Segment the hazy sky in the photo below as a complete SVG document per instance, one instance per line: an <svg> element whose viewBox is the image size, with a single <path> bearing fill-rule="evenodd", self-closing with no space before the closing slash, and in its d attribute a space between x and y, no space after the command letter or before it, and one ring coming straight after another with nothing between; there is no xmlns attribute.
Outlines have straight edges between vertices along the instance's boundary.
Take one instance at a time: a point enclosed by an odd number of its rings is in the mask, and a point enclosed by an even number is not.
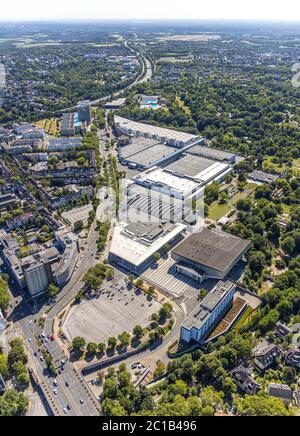
<svg viewBox="0 0 300 436"><path fill-rule="evenodd" d="M1 5L0 14L0 20L61 19L143 19L147 18L164 19L236 19L287 20L300 21L300 0L196 0L47 0L3 0Z"/></svg>

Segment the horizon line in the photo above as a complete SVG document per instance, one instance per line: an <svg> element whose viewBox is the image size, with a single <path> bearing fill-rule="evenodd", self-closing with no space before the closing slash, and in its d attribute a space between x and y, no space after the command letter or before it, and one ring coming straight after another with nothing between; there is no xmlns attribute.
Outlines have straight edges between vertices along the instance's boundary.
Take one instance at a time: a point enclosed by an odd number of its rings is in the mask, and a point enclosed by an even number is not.
<svg viewBox="0 0 300 436"><path fill-rule="evenodd" d="M100 22L143 22L141 23L150 22L148 23L155 22L228 22L258 23L281 24L299 24L300 18L294 19L249 18L147 18L143 17L139 18L112 18L108 17L100 18L69 18L65 17L57 18L54 17L50 18L46 18L28 18L24 19L20 18L0 18L0 23L35 23L42 22L40 23L55 22L70 22L87 23L91 22L95 23Z"/></svg>

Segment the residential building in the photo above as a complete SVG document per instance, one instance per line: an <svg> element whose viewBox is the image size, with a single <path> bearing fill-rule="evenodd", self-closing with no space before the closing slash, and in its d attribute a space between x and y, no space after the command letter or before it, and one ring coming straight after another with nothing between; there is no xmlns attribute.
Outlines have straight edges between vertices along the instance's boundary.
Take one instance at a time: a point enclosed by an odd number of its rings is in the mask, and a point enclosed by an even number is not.
<svg viewBox="0 0 300 436"><path fill-rule="evenodd" d="M275 361L275 359L281 355L281 350L277 345L269 343L268 341L264 340L257 345L253 352L254 364L262 371L263 371L270 367Z"/></svg>
<svg viewBox="0 0 300 436"><path fill-rule="evenodd" d="M286 351L284 359L285 360L285 364L300 369L300 348L291 348Z"/></svg>
<svg viewBox="0 0 300 436"><path fill-rule="evenodd" d="M17 200L17 199L16 195L12 193L7 193L9 194L0 195L0 210L3 209L5 209L16 204Z"/></svg>
<svg viewBox="0 0 300 436"><path fill-rule="evenodd" d="M14 230L21 227L25 226L30 223L34 223L35 219L35 217L34 213L30 212L28 212L21 215L10 218L6 220L6 224L9 230Z"/></svg>
<svg viewBox="0 0 300 436"><path fill-rule="evenodd" d="M287 336L291 334L292 334L292 330L284 323L282 321L278 321L276 325L275 334L282 339L283 339Z"/></svg>
<svg viewBox="0 0 300 436"><path fill-rule="evenodd" d="M285 404L286 406L290 405L293 400L293 392L291 388L287 385L272 383L270 383L268 387L268 394L269 396L281 399Z"/></svg>
<svg viewBox="0 0 300 436"><path fill-rule="evenodd" d="M68 138L53 138L49 139L48 148L48 152L60 152L78 149L82 147L82 138L78 137L72 137Z"/></svg>
<svg viewBox="0 0 300 436"><path fill-rule="evenodd" d="M32 262L27 265L25 264L23 267L24 275L29 293L34 298L35 298L45 292L50 282L49 282L45 266L42 262L32 259Z"/></svg>
<svg viewBox="0 0 300 436"><path fill-rule="evenodd" d="M256 395L259 391L261 388L259 384L255 379L253 373L253 369L250 365L250 367L246 367L245 365L241 365L233 371L232 370L232 374L240 389L244 392L249 395Z"/></svg>
<svg viewBox="0 0 300 436"><path fill-rule="evenodd" d="M55 233L55 237L60 247L63 252L61 259L53 275L55 283L60 287L64 286L70 279L74 271L78 258L80 249L79 244L78 236L71 232L70 232L68 228L63 228Z"/></svg>

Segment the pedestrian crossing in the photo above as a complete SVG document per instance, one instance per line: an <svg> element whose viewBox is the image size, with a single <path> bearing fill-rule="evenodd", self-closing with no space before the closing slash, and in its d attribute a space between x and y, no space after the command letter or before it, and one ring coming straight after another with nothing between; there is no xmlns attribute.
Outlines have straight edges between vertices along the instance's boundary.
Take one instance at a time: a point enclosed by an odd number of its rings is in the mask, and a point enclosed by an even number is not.
<svg viewBox="0 0 300 436"><path fill-rule="evenodd" d="M143 278L151 284L157 286L158 289L169 292L173 296L177 298L183 295L191 294L195 294L199 290L199 286L196 282L189 278L183 275L176 272L176 262L170 257L167 259L161 259L158 264L151 267L143 273Z"/></svg>

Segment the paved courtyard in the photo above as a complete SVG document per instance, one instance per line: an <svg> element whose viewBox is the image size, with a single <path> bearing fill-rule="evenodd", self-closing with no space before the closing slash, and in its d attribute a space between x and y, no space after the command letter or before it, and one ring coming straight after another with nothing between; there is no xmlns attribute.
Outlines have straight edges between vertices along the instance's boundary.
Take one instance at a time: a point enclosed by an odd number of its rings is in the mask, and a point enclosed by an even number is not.
<svg viewBox="0 0 300 436"><path fill-rule="evenodd" d="M170 257L167 259L162 259L157 263L159 264L151 266L143 275L143 278L152 284L163 290L168 292L176 298L184 294L184 295L188 297L192 297L197 294L201 286L191 279L183 275L176 272L176 262Z"/></svg>
<svg viewBox="0 0 300 436"><path fill-rule="evenodd" d="M81 207L74 208L68 211L62 213L63 218L70 222L71 226L72 225L78 221L83 221L84 225L86 225L88 221L89 216L89 212L93 210L93 206L89 204Z"/></svg>
<svg viewBox="0 0 300 436"><path fill-rule="evenodd" d="M71 340L77 336L82 336L89 342L94 342L98 343L102 342L106 343L109 337L116 337L121 333L125 331L131 333L133 329L136 325L146 326L149 322L152 314L159 311L161 305L150 297L138 291L128 290L126 287L125 290L108 288L99 298L94 298L89 300L85 300L79 305L72 308L64 324L63 329L68 339ZM106 292L111 292L110 296Z"/></svg>

